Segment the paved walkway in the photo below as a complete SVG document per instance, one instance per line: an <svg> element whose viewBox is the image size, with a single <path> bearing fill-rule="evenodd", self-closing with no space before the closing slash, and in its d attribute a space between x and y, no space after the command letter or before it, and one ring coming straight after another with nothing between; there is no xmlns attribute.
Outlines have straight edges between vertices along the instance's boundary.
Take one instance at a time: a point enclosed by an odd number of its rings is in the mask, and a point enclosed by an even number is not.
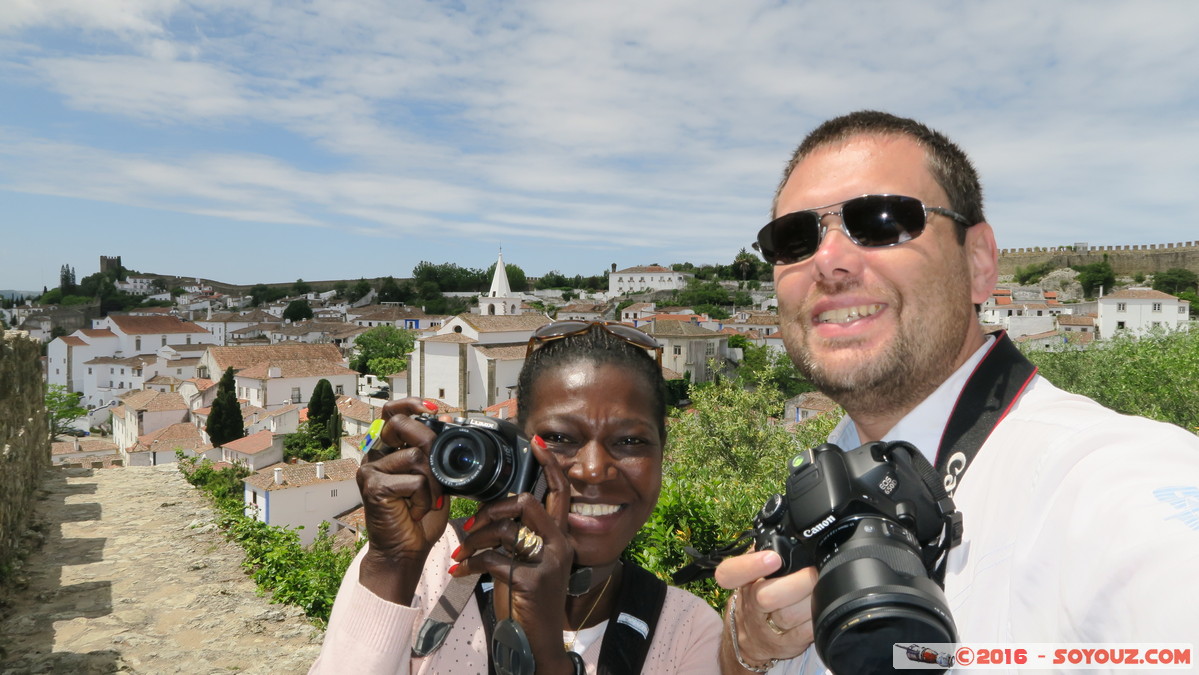
<svg viewBox="0 0 1199 675"><path fill-rule="evenodd" d="M45 545L26 560L11 588L0 591L0 673L304 673L316 657L322 635L297 608L277 605L257 595L255 586L241 568L242 550L226 541L212 521L214 515L204 496L185 482L174 465L99 469L51 469L46 472L36 514L45 534Z"/></svg>

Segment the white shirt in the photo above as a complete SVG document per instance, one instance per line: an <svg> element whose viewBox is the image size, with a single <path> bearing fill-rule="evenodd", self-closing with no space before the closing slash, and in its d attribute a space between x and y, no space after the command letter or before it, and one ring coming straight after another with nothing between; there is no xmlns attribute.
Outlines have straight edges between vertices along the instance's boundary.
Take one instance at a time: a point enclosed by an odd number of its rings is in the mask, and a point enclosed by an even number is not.
<svg viewBox="0 0 1199 675"><path fill-rule="evenodd" d="M1199 437L1176 426L1114 413L1089 399L1064 392L1038 375L984 444L960 482L953 499L964 518L964 542L949 553L945 591L962 643L1188 643L1199 649ZM884 440L906 440L933 454L953 405L980 355L976 354L937 391L896 425ZM797 658L777 665L772 674L825 673L813 647ZM857 446L857 430L844 419L829 439L846 450Z"/></svg>

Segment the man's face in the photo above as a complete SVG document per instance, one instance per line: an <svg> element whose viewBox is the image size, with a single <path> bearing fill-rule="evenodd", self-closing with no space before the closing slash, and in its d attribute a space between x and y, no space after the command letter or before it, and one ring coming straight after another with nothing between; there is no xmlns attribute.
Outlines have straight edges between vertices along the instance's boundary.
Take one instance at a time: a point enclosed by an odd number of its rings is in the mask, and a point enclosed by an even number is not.
<svg viewBox="0 0 1199 675"><path fill-rule="evenodd" d="M773 268L784 341L791 357L816 386L853 413L883 413L909 409L929 394L978 346L969 344L972 327L977 325L972 304L991 290L986 281L973 279L966 248L959 244L953 220L931 213L923 234L908 242L888 248L863 248L850 241L841 229L840 216L825 216L828 231L815 255L798 263ZM844 143L818 149L797 165L781 192L775 216L835 204L821 211L839 211L840 202L865 194L896 194L918 198L927 206L949 207L947 196L927 170L924 150L914 141L900 136L857 136Z"/></svg>

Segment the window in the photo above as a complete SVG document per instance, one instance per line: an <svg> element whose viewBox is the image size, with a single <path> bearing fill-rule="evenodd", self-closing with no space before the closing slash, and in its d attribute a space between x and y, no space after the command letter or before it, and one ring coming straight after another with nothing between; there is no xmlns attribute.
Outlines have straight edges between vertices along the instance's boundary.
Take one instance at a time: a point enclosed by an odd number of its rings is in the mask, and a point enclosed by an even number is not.
<svg viewBox="0 0 1199 675"><path fill-rule="evenodd" d="M336 498L338 495L338 490L333 488L330 492L331 499L332 498Z"/></svg>
<svg viewBox="0 0 1199 675"><path fill-rule="evenodd" d="M335 393L340 396L340 395L344 395L344 385L337 385L335 389Z"/></svg>
<svg viewBox="0 0 1199 675"><path fill-rule="evenodd" d="M164 334L161 338L161 346L166 346L167 344L167 339L165 335Z"/></svg>
<svg viewBox="0 0 1199 675"><path fill-rule="evenodd" d="M1117 324L1117 330L1120 330L1125 328L1125 322L1123 321L1118 321Z"/></svg>
<svg viewBox="0 0 1199 675"><path fill-rule="evenodd" d="M1156 327L1161 327L1161 322L1159 321L1155 321L1151 322L1151 327L1157 328Z"/></svg>
<svg viewBox="0 0 1199 675"><path fill-rule="evenodd" d="M681 355L682 351L681 349L681 345L674 345L673 348L673 354L677 356L677 355Z"/></svg>
<svg viewBox="0 0 1199 675"><path fill-rule="evenodd" d="M141 352L140 351L142 347L142 342L140 336L135 338L135 351Z"/></svg>
<svg viewBox="0 0 1199 675"><path fill-rule="evenodd" d="M439 391L438 398L444 400L446 396L444 387L438 390Z"/></svg>
<svg viewBox="0 0 1199 675"><path fill-rule="evenodd" d="M92 369L90 366L88 369L88 374L91 375L92 373Z"/></svg>
<svg viewBox="0 0 1199 675"><path fill-rule="evenodd" d="M713 342L710 341L705 343L705 353L708 357L714 355L715 351L715 346Z"/></svg>
<svg viewBox="0 0 1199 675"><path fill-rule="evenodd" d="M1186 307L1183 305L1179 305L1178 308L1178 313L1181 314L1186 314Z"/></svg>
<svg viewBox="0 0 1199 675"><path fill-rule="evenodd" d="M291 391L291 403L297 404L301 402L300 393L300 387L293 387Z"/></svg>
<svg viewBox="0 0 1199 675"><path fill-rule="evenodd" d="M1152 304L1152 311L1154 312L1158 312L1162 311L1162 303L1158 302L1156 302Z"/></svg>
<svg viewBox="0 0 1199 675"><path fill-rule="evenodd" d="M180 368L178 369L177 370L177 375L181 375L183 374L182 371L184 369Z"/></svg>
<svg viewBox="0 0 1199 675"><path fill-rule="evenodd" d="M1122 312L1126 311L1126 303L1117 303L1116 307L1116 311L1118 312Z"/></svg>

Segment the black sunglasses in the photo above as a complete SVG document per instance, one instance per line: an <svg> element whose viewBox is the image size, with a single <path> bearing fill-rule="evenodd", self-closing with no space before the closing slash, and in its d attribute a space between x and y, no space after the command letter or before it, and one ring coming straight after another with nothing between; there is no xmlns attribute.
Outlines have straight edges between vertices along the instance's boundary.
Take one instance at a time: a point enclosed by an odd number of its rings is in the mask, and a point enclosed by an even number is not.
<svg viewBox="0 0 1199 675"><path fill-rule="evenodd" d="M596 328L604 331L632 345L656 352L656 359L659 366L661 365L663 348L656 339L638 329L619 322L602 321L563 320L544 325L535 330L529 340L526 355L526 360L536 348L547 342L582 334Z"/></svg>
<svg viewBox="0 0 1199 675"><path fill-rule="evenodd" d="M843 231L852 242L861 247L888 247L904 243L917 237L924 231L930 212L943 215L966 227L973 225L963 216L947 208L926 206L918 199L905 196L884 194L859 196L840 203L842 207L837 211L825 211L831 204L817 209L797 211L777 218L761 229L753 246L769 264L784 265L800 262L815 254L828 229L824 222L825 216L834 215L841 217Z"/></svg>

